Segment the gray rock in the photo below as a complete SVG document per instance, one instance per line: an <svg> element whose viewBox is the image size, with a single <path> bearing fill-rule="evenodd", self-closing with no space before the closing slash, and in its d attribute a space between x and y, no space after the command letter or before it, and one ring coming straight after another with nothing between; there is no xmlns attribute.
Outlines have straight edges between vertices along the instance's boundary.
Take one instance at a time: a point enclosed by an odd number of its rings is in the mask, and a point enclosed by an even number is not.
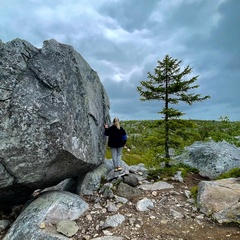
<svg viewBox="0 0 240 240"><path fill-rule="evenodd" d="M183 182L183 177L181 176L182 172L181 171L177 171L176 174L174 174L173 180L180 182Z"/></svg>
<svg viewBox="0 0 240 240"><path fill-rule="evenodd" d="M39 195L37 199L30 203L21 213L12 225L4 238L4 240L20 239L25 240L32 239L30 240L49 239L69 239L58 233L57 233L55 229L47 228L40 228L41 224L48 226L49 223L54 224L62 220L75 220L79 218L88 208L88 204L79 197L78 195L67 192L51 191L53 192L45 192Z"/></svg>
<svg viewBox="0 0 240 240"><path fill-rule="evenodd" d="M125 222L125 217L123 215L119 214L115 214L115 215L108 217L104 223L103 222L102 229L104 229L110 227L116 227L120 225L124 220Z"/></svg>
<svg viewBox="0 0 240 240"><path fill-rule="evenodd" d="M128 201L129 200L123 197L120 197L116 195L114 196L116 201L116 202L126 204Z"/></svg>
<svg viewBox="0 0 240 240"><path fill-rule="evenodd" d="M154 204L153 204L152 200L145 198L137 202L136 207L137 210L140 211L148 211L154 208Z"/></svg>
<svg viewBox="0 0 240 240"><path fill-rule="evenodd" d="M121 181L117 187L116 194L120 196L125 198L130 199L137 197L140 197L142 195L142 191L139 189L132 187L125 183L122 182Z"/></svg>
<svg viewBox="0 0 240 240"><path fill-rule="evenodd" d="M135 173L142 172L148 172L147 168L144 167L146 166L142 163L139 163L141 164L129 166L130 173L131 172Z"/></svg>
<svg viewBox="0 0 240 240"><path fill-rule="evenodd" d="M181 213L173 209L170 209L170 216L171 214L174 218L179 219L184 218L184 215Z"/></svg>
<svg viewBox="0 0 240 240"><path fill-rule="evenodd" d="M106 177L106 178L108 181L119 178L126 175L129 175L129 168L125 163L124 165L122 164L122 170L120 171L115 172L113 168L109 173L108 171L108 173ZM125 162L121 162L123 163Z"/></svg>
<svg viewBox="0 0 240 240"><path fill-rule="evenodd" d="M110 199L114 198L114 194L112 189L108 188L106 188L103 192L102 194L104 198L109 199Z"/></svg>
<svg viewBox="0 0 240 240"><path fill-rule="evenodd" d="M191 194L192 193L188 190L184 190L184 193L188 200L189 198L190 200Z"/></svg>
<svg viewBox="0 0 240 240"><path fill-rule="evenodd" d="M114 194L112 188L113 188L113 184L111 183L105 183L101 188L99 191L100 195L101 193L103 197L107 199L111 199L114 198Z"/></svg>
<svg viewBox="0 0 240 240"><path fill-rule="evenodd" d="M62 44L54 40L44 41L42 49L36 48L24 40L16 39L9 42L0 44L0 77L1 81L0 92L0 150L1 154L0 161L0 204L11 201L14 203L21 198L15 194L20 193L26 198L23 193L29 189L43 188L55 185L64 179L83 174L99 165L104 159L106 139L103 133L103 123L109 123L109 99L97 74L89 65L78 52L68 45ZM21 187L21 191L15 191Z"/></svg>
<svg viewBox="0 0 240 240"><path fill-rule="evenodd" d="M101 237L93 238L90 240L123 240L126 238L119 236L103 236Z"/></svg>
<svg viewBox="0 0 240 240"><path fill-rule="evenodd" d="M138 187L143 190L153 191L167 189L171 189L175 187L173 185L163 181L158 181L160 182L149 183L143 184Z"/></svg>
<svg viewBox="0 0 240 240"><path fill-rule="evenodd" d="M80 195L93 195L94 191L97 191L99 188L101 183L101 179L104 178L106 179L108 173L113 167L112 161L108 160L105 159L103 163L95 169L92 171L91 171L84 175L78 177L77 193Z"/></svg>
<svg viewBox="0 0 240 240"><path fill-rule="evenodd" d="M110 212L117 212L119 208L113 203L111 202L109 203L108 203L107 207L107 211Z"/></svg>
<svg viewBox="0 0 240 240"><path fill-rule="evenodd" d="M196 142L192 145L186 148L184 153L175 159L186 164L192 167L199 169L201 175L213 179L217 177L221 174L230 170L236 167L240 167L240 148L235 147L235 146L230 144L225 141L219 142L210 141L208 142Z"/></svg>
<svg viewBox="0 0 240 240"><path fill-rule="evenodd" d="M146 180L148 176L148 170L143 163L139 163L141 164L129 166L129 172L136 174L136 176L140 182L141 181Z"/></svg>
<svg viewBox="0 0 240 240"><path fill-rule="evenodd" d="M197 202L200 208L200 211L206 215L211 215L216 220L220 223L227 222L240 222L240 209L239 199L240 193L240 178L228 178L230 179L225 179L214 181L203 181L199 183L198 187L198 191Z"/></svg>
<svg viewBox="0 0 240 240"><path fill-rule="evenodd" d="M135 186L139 185L139 181L135 174L131 174L131 172L129 175L123 176L123 181L127 184L133 187L137 187Z"/></svg>
<svg viewBox="0 0 240 240"><path fill-rule="evenodd" d="M3 229L4 230L10 225L10 221L5 219L1 219L3 220L0 220L0 233Z"/></svg>
<svg viewBox="0 0 240 240"><path fill-rule="evenodd" d="M76 191L76 181L74 179L70 178L68 179L66 179L62 181L58 184L54 186L43 189L41 192L50 191L55 191L53 190L61 191L65 191L74 192L75 189Z"/></svg>
<svg viewBox="0 0 240 240"><path fill-rule="evenodd" d="M62 220L58 222L56 226L57 228L57 232L59 232L68 237L71 237L76 234L79 229L79 228L76 223L76 222L68 220Z"/></svg>

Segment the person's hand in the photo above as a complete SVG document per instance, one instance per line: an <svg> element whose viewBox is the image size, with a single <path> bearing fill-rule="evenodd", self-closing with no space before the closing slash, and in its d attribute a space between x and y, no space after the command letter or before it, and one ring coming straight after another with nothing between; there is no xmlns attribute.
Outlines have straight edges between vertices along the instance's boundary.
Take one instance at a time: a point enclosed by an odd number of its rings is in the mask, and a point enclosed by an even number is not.
<svg viewBox="0 0 240 240"><path fill-rule="evenodd" d="M103 126L106 128L108 128L108 125L106 124Z"/></svg>

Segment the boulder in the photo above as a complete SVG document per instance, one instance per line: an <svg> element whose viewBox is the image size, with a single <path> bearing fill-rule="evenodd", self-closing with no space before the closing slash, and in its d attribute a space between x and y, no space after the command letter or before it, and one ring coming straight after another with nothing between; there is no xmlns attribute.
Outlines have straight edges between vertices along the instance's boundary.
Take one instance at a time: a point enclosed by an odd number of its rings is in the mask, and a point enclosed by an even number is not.
<svg viewBox="0 0 240 240"><path fill-rule="evenodd" d="M219 142L210 141L208 142L196 142L190 146L186 148L183 154L175 158L175 159L188 165L196 168L200 171L199 174L203 176L208 178L213 179L217 177L221 174L230 170L236 167L240 168L240 149L229 143L225 141Z"/></svg>
<svg viewBox="0 0 240 240"><path fill-rule="evenodd" d="M60 234L56 231L55 224L64 220L75 220L79 218L88 208L88 204L79 197L78 195L67 192L59 191L49 191L41 194L24 209L12 225L7 233L4 238L4 240L19 239L30 239L32 240L47 239L51 240L70 239Z"/></svg>
<svg viewBox="0 0 240 240"><path fill-rule="evenodd" d="M116 195L129 199L131 199L139 197L142 195L142 190L138 189L139 188L132 187L125 183L121 182L120 182L117 187L116 191Z"/></svg>
<svg viewBox="0 0 240 240"><path fill-rule="evenodd" d="M23 201L35 189L52 186L65 179L86 173L102 163L104 159L106 139L104 135L103 123L109 123L109 99L97 74L73 47L58 42L52 39L44 42L40 50L26 41L20 39L16 39L6 43L0 42L0 122L0 204L10 203L14 204L18 201Z"/></svg>
<svg viewBox="0 0 240 240"><path fill-rule="evenodd" d="M95 190L96 192L100 187L101 182L102 178L106 178L108 172L112 169L113 169L113 163L111 160L107 160L105 159L103 163L99 166L93 170L88 172L87 174L79 176L78 180L77 189L77 194L82 195L93 195Z"/></svg>
<svg viewBox="0 0 240 240"><path fill-rule="evenodd" d="M129 173L131 174L123 176L123 181L127 184L133 187L135 187L139 185L139 181L136 175L136 174Z"/></svg>
<svg viewBox="0 0 240 240"><path fill-rule="evenodd" d="M214 181L203 181L199 183L198 187L198 191L197 202L200 208L200 211L205 214L211 216L220 223L227 222L240 222L240 205L239 201L240 191L240 178L228 178L230 179L225 179Z"/></svg>

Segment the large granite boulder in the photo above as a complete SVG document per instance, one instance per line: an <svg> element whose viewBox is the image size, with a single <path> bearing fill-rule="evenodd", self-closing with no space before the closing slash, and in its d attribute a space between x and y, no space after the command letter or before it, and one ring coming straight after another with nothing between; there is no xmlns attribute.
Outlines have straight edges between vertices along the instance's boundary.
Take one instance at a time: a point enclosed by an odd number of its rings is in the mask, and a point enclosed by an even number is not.
<svg viewBox="0 0 240 240"><path fill-rule="evenodd" d="M216 220L220 223L227 222L225 223L234 222L240 222L240 205L239 201L240 191L240 178L229 178L215 181L203 181L199 183L198 188L198 193L197 202L199 206L201 212L207 215L210 215Z"/></svg>
<svg viewBox="0 0 240 240"><path fill-rule="evenodd" d="M77 195L68 192L60 191L49 191L41 194L34 200L24 209L22 211L15 221L11 226L9 230L3 239L6 240L20 239L25 240L29 239L34 240L46 239L47 240L65 240L70 239L56 232L54 225L63 220L77 220L84 212L88 210L88 204Z"/></svg>
<svg viewBox="0 0 240 240"><path fill-rule="evenodd" d="M213 179L217 177L221 174L230 170L233 168L240 167L240 149L229 143L225 141L219 142L210 141L208 142L196 142L190 146L185 149L184 153L177 157L175 159L199 170L200 175Z"/></svg>
<svg viewBox="0 0 240 240"><path fill-rule="evenodd" d="M54 40L44 41L43 46L40 50L24 40L16 39L5 44L0 40L0 157L0 203L24 199L33 189L46 187L54 185L62 180L85 173L102 163L104 159L106 138L104 137L103 128L104 123L109 123L109 99L97 74L73 47L59 43Z"/></svg>

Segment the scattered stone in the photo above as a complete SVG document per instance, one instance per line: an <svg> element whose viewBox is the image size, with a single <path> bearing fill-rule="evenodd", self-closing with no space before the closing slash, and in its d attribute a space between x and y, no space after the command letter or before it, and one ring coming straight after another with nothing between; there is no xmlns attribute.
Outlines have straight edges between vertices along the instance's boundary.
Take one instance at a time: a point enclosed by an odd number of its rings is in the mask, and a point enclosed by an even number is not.
<svg viewBox="0 0 240 240"><path fill-rule="evenodd" d="M3 220L0 220L0 232L6 229L7 229L10 224L10 221L5 219L1 219Z"/></svg>
<svg viewBox="0 0 240 240"><path fill-rule="evenodd" d="M123 164L122 169L123 170L115 172L113 168L109 173L108 173L106 177L107 181L110 181L114 179L117 179L123 176L128 175L129 175L129 167L125 165L124 166Z"/></svg>
<svg viewBox="0 0 240 240"><path fill-rule="evenodd" d="M113 234L113 233L107 230L104 230L102 231L105 236L112 236Z"/></svg>
<svg viewBox="0 0 240 240"><path fill-rule="evenodd" d="M92 217L89 213L86 217L88 221L92 221Z"/></svg>
<svg viewBox="0 0 240 240"><path fill-rule="evenodd" d="M129 199L136 197L140 197L142 195L142 191L140 189L132 187L125 183L121 182L118 186L116 192L116 194L122 197Z"/></svg>
<svg viewBox="0 0 240 240"><path fill-rule="evenodd" d="M114 196L116 201L116 202L126 204L128 201L128 199L123 197L120 197L116 195Z"/></svg>
<svg viewBox="0 0 240 240"><path fill-rule="evenodd" d="M111 203L109 203L107 208L108 212L117 212L119 208L118 207L117 208L115 204Z"/></svg>
<svg viewBox="0 0 240 240"><path fill-rule="evenodd" d="M194 204L195 203L195 199L191 198L190 198L186 200L188 201L187 202L191 204Z"/></svg>
<svg viewBox="0 0 240 240"><path fill-rule="evenodd" d="M175 218L181 218L179 219L184 218L184 215L181 213L173 209L170 209L170 214Z"/></svg>
<svg viewBox="0 0 240 240"><path fill-rule="evenodd" d="M181 175L183 173L180 171L176 171L178 172L174 175L173 180L180 182L183 182L183 179Z"/></svg>
<svg viewBox="0 0 240 240"><path fill-rule="evenodd" d="M91 236L87 235L83 235L82 239L83 237L83 240L90 240L91 238Z"/></svg>
<svg viewBox="0 0 240 240"><path fill-rule="evenodd" d="M99 237L91 239L92 240L124 240L124 237L112 236L102 236L104 237Z"/></svg>
<svg viewBox="0 0 240 240"><path fill-rule="evenodd" d="M184 193L188 200L189 198L190 200L191 192L189 190L184 190Z"/></svg>
<svg viewBox="0 0 240 240"><path fill-rule="evenodd" d="M110 227L116 227L122 223L124 220L125 222L125 218L124 216L120 214L116 214L116 215L111 216L107 218L105 222L103 224L102 229L104 229Z"/></svg>
<svg viewBox="0 0 240 240"><path fill-rule="evenodd" d="M152 194L152 195L156 197L158 195L157 191L153 191Z"/></svg>
<svg viewBox="0 0 240 240"><path fill-rule="evenodd" d="M138 187L143 190L153 191L157 190L170 189L175 187L173 185L163 181L158 181L160 182L156 182L152 184L148 183L150 184L143 184Z"/></svg>
<svg viewBox="0 0 240 240"><path fill-rule="evenodd" d="M139 185L139 181L137 177L136 178L136 174L128 174L130 175L123 176L123 181L127 184L133 187L135 187Z"/></svg>
<svg viewBox="0 0 240 240"><path fill-rule="evenodd" d="M63 221L59 221L56 226L57 227L57 231L68 237L71 237L76 234L79 228L76 223L76 222L69 220L61 220Z"/></svg>
<svg viewBox="0 0 240 240"><path fill-rule="evenodd" d="M41 222L39 225L39 228L44 229L46 228L46 226L45 222Z"/></svg>
<svg viewBox="0 0 240 240"><path fill-rule="evenodd" d="M137 202L136 207L137 210L140 211L148 211L154 208L154 204L153 204L152 200L145 198Z"/></svg>
<svg viewBox="0 0 240 240"><path fill-rule="evenodd" d="M196 219L203 220L204 219L204 215L202 214L197 216L196 215Z"/></svg>
<svg viewBox="0 0 240 240"><path fill-rule="evenodd" d="M180 195L180 193L176 191L172 190L171 190L168 192L172 195Z"/></svg>
<svg viewBox="0 0 240 240"><path fill-rule="evenodd" d="M168 222L168 220L164 220L164 219L160 221L161 224L166 225Z"/></svg>

